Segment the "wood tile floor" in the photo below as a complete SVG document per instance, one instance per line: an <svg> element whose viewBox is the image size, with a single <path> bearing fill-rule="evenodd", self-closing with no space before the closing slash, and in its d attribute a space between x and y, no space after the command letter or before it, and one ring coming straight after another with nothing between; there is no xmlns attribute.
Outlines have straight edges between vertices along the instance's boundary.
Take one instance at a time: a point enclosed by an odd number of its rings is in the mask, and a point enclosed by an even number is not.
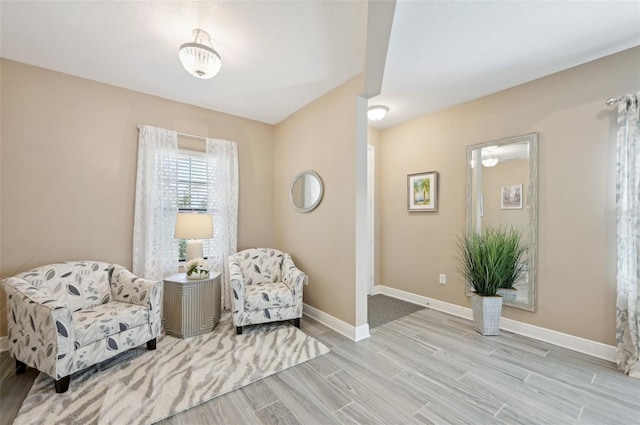
<svg viewBox="0 0 640 425"><path fill-rule="evenodd" d="M371 338L355 343L311 319L303 318L302 329L331 348L331 353L277 374L162 421L163 425L175 424L520 424L640 424L640 382L617 371L614 364L504 331L497 337L483 337L473 330L471 322L429 309L425 309L373 329ZM13 360L5 353L0 354L0 390L1 424L10 424L36 375L32 369L17 378L13 372Z"/></svg>

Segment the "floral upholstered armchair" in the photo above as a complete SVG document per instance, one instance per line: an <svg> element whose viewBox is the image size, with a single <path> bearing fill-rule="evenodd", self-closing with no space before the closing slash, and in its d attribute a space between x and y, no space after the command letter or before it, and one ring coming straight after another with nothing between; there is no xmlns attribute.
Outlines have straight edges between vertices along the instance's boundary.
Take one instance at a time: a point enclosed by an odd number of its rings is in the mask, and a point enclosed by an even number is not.
<svg viewBox="0 0 640 425"><path fill-rule="evenodd" d="M71 374L112 357L122 352L146 342L150 350L156 349L156 337L161 333L161 318L162 282L143 279L134 275L122 266L97 261L74 261L43 266L2 280L7 294L8 336L10 351L16 360L17 373L23 373L27 365L51 376L55 381L56 392L65 392L68 388Z"/></svg>
<svg viewBox="0 0 640 425"><path fill-rule="evenodd" d="M306 274L297 269L289 254L273 249L257 248L244 250L229 257L229 264L230 282L233 293L233 320L238 334L242 334L242 327L246 325L293 319L295 326L299 328L302 315L303 303L303 286Z"/></svg>

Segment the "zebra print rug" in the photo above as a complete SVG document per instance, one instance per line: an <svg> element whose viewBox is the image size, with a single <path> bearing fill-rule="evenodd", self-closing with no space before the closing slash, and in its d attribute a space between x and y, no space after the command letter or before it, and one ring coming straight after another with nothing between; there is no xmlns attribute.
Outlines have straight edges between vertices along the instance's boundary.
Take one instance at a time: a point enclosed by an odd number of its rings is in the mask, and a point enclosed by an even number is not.
<svg viewBox="0 0 640 425"><path fill-rule="evenodd" d="M185 339L164 335L159 338L156 351L148 351L144 345L73 375L68 393L55 394L52 378L42 373L37 377L15 420L13 425L54 423L75 424L151 424L283 370L329 352L327 347L288 323L276 323L245 327L243 335L236 335L230 314L226 313L213 332Z"/></svg>

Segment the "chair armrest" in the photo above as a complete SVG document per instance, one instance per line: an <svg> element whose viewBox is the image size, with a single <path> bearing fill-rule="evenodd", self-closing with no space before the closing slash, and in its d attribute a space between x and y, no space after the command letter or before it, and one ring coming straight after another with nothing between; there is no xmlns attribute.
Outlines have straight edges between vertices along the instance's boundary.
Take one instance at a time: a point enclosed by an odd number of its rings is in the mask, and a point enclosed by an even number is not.
<svg viewBox="0 0 640 425"><path fill-rule="evenodd" d="M244 296L244 279L241 266L234 256L230 256L228 260L229 272L230 286L232 290L233 308L233 312L235 313L243 310Z"/></svg>
<svg viewBox="0 0 640 425"><path fill-rule="evenodd" d="M162 286L162 282L142 278L135 275L123 266L115 265L112 273L110 279L111 292L114 300L138 305L147 306L152 295L153 289L157 286Z"/></svg>
<svg viewBox="0 0 640 425"><path fill-rule="evenodd" d="M306 275L300 270L296 267L290 255L285 253L282 266L283 284L284 282L294 294L294 299L302 300L303 289L303 285L305 280Z"/></svg>
<svg viewBox="0 0 640 425"><path fill-rule="evenodd" d="M14 288L27 298L35 303L45 305L53 309L56 308L67 308L66 304L60 300L55 298L51 295L34 286L29 282L19 277L13 277L5 278L3 281L5 288L10 286Z"/></svg>
<svg viewBox="0 0 640 425"><path fill-rule="evenodd" d="M159 323L161 319L161 309L163 286L163 282L146 279L139 277L135 275L124 267L119 265L114 265L110 280L111 292L114 300L148 307L150 311L149 319L150 323Z"/></svg>
<svg viewBox="0 0 640 425"><path fill-rule="evenodd" d="M37 369L46 373L56 380L68 375L72 367L75 333L72 320L71 311L57 300L53 300L25 281L19 283L20 278L13 277L3 281L7 297L8 337L12 355L17 359Z"/></svg>

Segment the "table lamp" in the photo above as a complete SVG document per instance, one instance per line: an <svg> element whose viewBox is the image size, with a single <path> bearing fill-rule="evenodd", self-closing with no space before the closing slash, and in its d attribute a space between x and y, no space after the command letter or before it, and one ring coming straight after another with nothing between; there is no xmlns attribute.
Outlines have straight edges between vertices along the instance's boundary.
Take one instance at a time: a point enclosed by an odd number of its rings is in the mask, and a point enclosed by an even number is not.
<svg viewBox="0 0 640 425"><path fill-rule="evenodd" d="M203 249L203 244L202 239L212 239L214 234L213 221L213 214L187 213L178 213L177 215L174 238L187 240L186 251L186 262L196 258L204 258Z"/></svg>

